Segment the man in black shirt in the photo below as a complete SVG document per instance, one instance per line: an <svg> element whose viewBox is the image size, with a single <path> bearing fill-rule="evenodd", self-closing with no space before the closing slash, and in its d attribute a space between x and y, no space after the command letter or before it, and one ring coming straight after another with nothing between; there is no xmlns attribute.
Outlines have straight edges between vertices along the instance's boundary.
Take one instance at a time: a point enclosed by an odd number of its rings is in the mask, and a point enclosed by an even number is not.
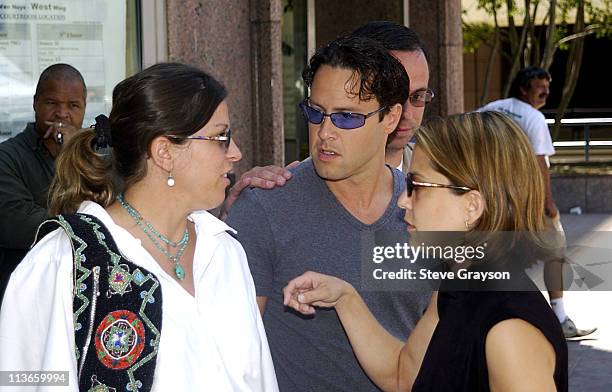
<svg viewBox="0 0 612 392"><path fill-rule="evenodd" d="M78 70L68 64L54 64L45 69L40 76L33 99L35 122L28 123L24 131L0 144L0 301L12 271L25 255L33 241L38 226L47 216L47 192L54 174L55 160L63 144L82 126L86 103L86 88L83 77Z"/></svg>

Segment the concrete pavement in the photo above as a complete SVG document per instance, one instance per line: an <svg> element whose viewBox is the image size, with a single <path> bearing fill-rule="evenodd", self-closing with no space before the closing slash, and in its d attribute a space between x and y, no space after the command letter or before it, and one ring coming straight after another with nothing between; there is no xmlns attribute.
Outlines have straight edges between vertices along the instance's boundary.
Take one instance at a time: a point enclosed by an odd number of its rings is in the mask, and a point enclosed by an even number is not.
<svg viewBox="0 0 612 392"><path fill-rule="evenodd" d="M612 391L612 291L566 291L564 295L566 311L579 328L599 327L597 331L588 337L581 340L568 342L569 356L569 390L584 392L607 392ZM583 215L562 215L562 221L565 228L572 231L583 232L585 238L589 237L589 232L600 231L612 231L612 214L585 214ZM604 247L610 249L607 260L612 260L612 242ZM581 254L577 254L572 257L579 258Z"/></svg>

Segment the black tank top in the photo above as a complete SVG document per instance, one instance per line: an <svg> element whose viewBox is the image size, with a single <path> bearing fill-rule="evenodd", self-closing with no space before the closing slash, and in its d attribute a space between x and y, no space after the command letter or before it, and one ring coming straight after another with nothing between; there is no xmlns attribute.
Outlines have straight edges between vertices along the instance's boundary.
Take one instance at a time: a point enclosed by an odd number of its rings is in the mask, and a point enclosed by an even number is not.
<svg viewBox="0 0 612 392"><path fill-rule="evenodd" d="M489 380L485 352L485 340L490 329L498 323L506 319L519 318L528 322L540 330L551 344L554 349L556 357L554 380L558 391L568 391L568 362L567 345L558 321L542 294L538 291L468 291L442 292L438 294L438 309L439 319L413 387L412 391L489 391Z"/></svg>

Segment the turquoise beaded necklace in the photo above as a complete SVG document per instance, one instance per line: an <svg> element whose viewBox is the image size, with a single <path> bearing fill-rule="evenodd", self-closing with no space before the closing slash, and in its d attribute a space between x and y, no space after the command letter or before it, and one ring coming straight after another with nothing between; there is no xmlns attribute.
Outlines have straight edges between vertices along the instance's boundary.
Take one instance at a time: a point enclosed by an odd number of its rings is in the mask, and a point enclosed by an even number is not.
<svg viewBox="0 0 612 392"><path fill-rule="evenodd" d="M184 252L189 242L189 232L187 227L180 241L176 242L172 241L168 238L157 231L149 222L144 219L140 213L125 200L123 195L121 192L116 198L119 203L136 222L136 223L143 231L159 251L161 251L174 265L174 273L177 278L182 281L185 277L185 272L180 263L180 259ZM174 248L179 247L175 255L173 255L167 251L158 240L160 240L166 244Z"/></svg>

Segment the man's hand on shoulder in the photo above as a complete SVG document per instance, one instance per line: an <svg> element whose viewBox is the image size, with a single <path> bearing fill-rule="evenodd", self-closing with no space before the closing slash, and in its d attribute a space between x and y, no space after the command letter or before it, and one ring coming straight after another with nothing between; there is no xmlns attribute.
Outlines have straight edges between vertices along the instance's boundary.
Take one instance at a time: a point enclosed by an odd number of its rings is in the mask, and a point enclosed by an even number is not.
<svg viewBox="0 0 612 392"><path fill-rule="evenodd" d="M292 179L292 173L288 170L296 166L301 162L295 161L287 165L285 168L272 165L261 167L255 167L243 174L237 182L232 187L229 191L228 196L225 201L223 209L220 215L220 219L225 220L230 209L241 193L246 187L265 189L272 189L278 186L284 186L288 180Z"/></svg>

